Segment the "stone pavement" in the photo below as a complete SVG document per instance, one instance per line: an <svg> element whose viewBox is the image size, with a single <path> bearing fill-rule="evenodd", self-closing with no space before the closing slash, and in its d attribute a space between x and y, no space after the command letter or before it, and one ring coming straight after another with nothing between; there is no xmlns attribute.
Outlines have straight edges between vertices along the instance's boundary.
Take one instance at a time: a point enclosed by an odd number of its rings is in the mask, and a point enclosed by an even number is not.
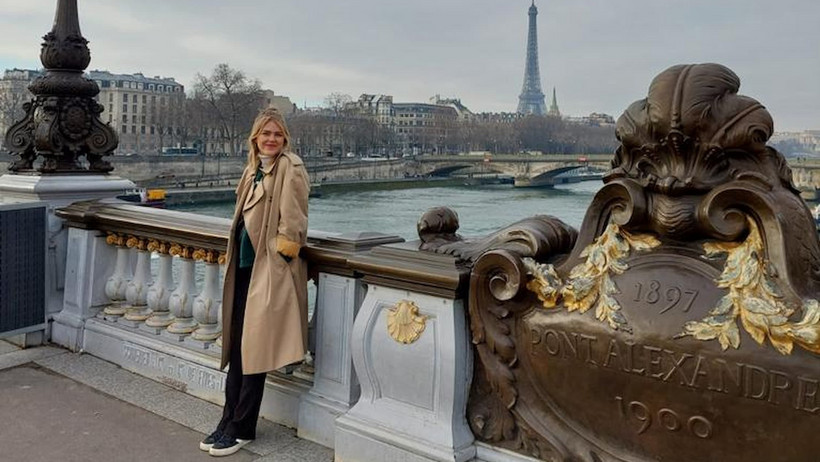
<svg viewBox="0 0 820 462"><path fill-rule="evenodd" d="M221 414L220 407L159 383L127 371L117 366L89 355L78 354L50 346L21 349L0 339L0 438L3 442L0 459L11 462L94 461L172 461L179 462L215 460L273 462L333 461L333 451L322 446L297 438L294 430L260 419L256 440L235 455L225 458L213 458L198 449L198 443L213 427Z"/></svg>

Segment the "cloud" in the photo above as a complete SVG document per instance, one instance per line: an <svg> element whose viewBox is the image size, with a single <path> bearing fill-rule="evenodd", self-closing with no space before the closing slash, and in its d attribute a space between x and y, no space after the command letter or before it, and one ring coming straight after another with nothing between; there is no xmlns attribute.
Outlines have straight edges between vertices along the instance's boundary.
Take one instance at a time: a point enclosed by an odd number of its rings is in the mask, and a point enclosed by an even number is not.
<svg viewBox="0 0 820 462"><path fill-rule="evenodd" d="M425 101L434 94L459 98L474 111L514 111L523 80L529 0L416 0L409 2L362 0L304 2L296 0L144 0L137 2L85 0L79 4L82 31L91 42L92 67L116 72L171 76L189 87L196 73L209 74L216 64L226 62L296 102L319 101L330 92L392 94L396 101ZM644 96L652 76L676 63L720 62L734 69L742 79L741 91L762 101L772 112L779 130L820 128L820 93L815 90L816 75L820 75L820 32L815 23L820 14L820 3L813 0L784 0L775 4L768 0L668 0L655 1L621 0L614 6L610 0L537 1L540 71L545 94L556 86L561 112L575 116L601 111L617 116L629 103ZM38 67L40 37L52 26L54 0L0 0L0 65Z"/></svg>

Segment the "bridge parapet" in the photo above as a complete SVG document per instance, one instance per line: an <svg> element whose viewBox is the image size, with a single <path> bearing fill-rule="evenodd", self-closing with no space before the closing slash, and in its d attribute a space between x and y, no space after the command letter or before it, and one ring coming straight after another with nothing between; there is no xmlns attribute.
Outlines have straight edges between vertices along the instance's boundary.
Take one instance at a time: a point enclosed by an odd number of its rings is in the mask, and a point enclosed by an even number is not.
<svg viewBox="0 0 820 462"><path fill-rule="evenodd" d="M261 414L269 419L298 429L299 436L336 448L337 454L373 453L372 437L380 438L378 460L386 460L411 453L422 459L438 460L450 453L450 460L468 460L475 454L472 434L461 416L468 396L471 364L463 298L467 273L455 257L419 251L417 243L403 243L401 238L371 232L336 234L311 230L302 256L307 259L316 294L311 325L311 356L300 366L270 373ZM174 386L215 403L222 403L225 375L218 369L221 337L221 277L230 225L229 220L133 205L114 200L77 202L56 211L69 229L64 308L53 316L52 342L106 359L130 370ZM402 435L380 435L379 429L394 424Z"/></svg>

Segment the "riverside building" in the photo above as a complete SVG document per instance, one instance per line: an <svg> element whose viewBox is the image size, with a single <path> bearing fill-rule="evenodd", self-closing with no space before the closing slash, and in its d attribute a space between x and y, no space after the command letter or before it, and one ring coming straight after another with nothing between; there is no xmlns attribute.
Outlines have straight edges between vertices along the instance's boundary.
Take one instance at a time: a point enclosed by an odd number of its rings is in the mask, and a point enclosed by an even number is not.
<svg viewBox="0 0 820 462"><path fill-rule="evenodd" d="M161 153L163 147L179 145L183 140L183 110L185 99L184 86L171 77L146 77L142 73L126 74L114 74L108 71L92 70L84 75L96 83L101 90L95 99L104 107L100 119L105 123L109 123L119 136L119 145L115 153L120 155ZM41 70L21 69L5 70L0 83L0 133L5 133L12 124L21 119L24 114L22 106L33 98L27 87L45 72Z"/></svg>
<svg viewBox="0 0 820 462"><path fill-rule="evenodd" d="M181 144L183 136L181 125L183 121L185 96L184 86L171 77L145 77L142 73L128 74L114 74L107 71L89 71L87 77L96 82L101 89L97 99L104 108L101 120L110 124L118 134L120 142L116 154L154 154L161 153L163 147Z"/></svg>

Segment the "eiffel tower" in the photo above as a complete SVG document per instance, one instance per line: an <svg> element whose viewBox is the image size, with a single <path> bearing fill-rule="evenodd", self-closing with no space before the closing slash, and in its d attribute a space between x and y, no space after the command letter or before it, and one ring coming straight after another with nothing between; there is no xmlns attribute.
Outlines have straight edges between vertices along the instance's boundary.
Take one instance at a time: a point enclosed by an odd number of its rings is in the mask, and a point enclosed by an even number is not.
<svg viewBox="0 0 820 462"><path fill-rule="evenodd" d="M528 13L529 17L529 25L525 71L524 80L522 91L519 98L517 113L528 114L545 115L547 112L545 101L545 96L542 92L538 60L538 52L536 18L538 11L533 1Z"/></svg>

